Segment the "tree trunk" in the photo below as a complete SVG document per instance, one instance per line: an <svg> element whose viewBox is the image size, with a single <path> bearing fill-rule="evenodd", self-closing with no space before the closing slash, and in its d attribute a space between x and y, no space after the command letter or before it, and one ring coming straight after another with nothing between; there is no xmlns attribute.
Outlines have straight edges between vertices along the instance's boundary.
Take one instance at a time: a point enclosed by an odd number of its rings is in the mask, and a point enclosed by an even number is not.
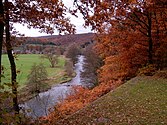
<svg viewBox="0 0 167 125"><path fill-rule="evenodd" d="M148 62L149 64L153 64L153 47L152 34L151 29L152 31L152 18L151 20L152 16L151 18L151 13L149 13L148 18L148 45L149 43L148 48Z"/></svg>
<svg viewBox="0 0 167 125"><path fill-rule="evenodd" d="M8 5L8 0L5 0L5 5L6 3L5 7L6 17L5 23L6 25L5 29L6 37L6 47L9 60L11 68L11 78L12 86L13 102L13 108L16 114L19 114L19 109L17 95L17 85L16 78L17 76L16 71L16 67L14 57L12 53L12 46L10 40L10 32L9 17L9 11L8 7L7 3Z"/></svg>
<svg viewBox="0 0 167 125"><path fill-rule="evenodd" d="M1 78L2 70L1 72L2 68L1 69L2 62L2 48L3 40L4 26L4 12L2 0L0 0L0 84L1 82Z"/></svg>

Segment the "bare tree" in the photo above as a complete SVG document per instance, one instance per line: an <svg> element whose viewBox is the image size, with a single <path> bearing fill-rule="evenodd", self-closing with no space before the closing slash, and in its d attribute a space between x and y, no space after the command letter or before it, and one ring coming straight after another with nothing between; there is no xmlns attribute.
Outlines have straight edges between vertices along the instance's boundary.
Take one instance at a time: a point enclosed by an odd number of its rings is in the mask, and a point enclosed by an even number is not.
<svg viewBox="0 0 167 125"><path fill-rule="evenodd" d="M51 65L49 66L52 68L56 67L55 66L58 62L58 58L59 56L58 55L50 54L45 54L41 57L44 58L48 59Z"/></svg>
<svg viewBox="0 0 167 125"><path fill-rule="evenodd" d="M71 44L73 45L70 45L67 49L65 54L67 58L70 58L74 65L77 61L77 57L81 52L80 53L80 48L75 44Z"/></svg>
<svg viewBox="0 0 167 125"><path fill-rule="evenodd" d="M51 65L49 66L52 68L56 67L55 66L58 62L58 58L60 54L60 52L58 48L56 47L53 47L49 48L46 50L45 51L44 53L46 53L40 57L43 58L49 59L47 60L49 61Z"/></svg>
<svg viewBox="0 0 167 125"><path fill-rule="evenodd" d="M2 48L1 46L3 42L3 35L7 36L6 37L6 47L9 60L11 69L11 80L12 86L13 102L13 109L17 115L18 113L19 115L19 109L17 97L17 77L15 60L13 55L12 54L11 34L10 35L11 26L13 23L17 23L26 24L29 28L31 27L41 29L41 32L46 32L52 34L56 28L61 34L62 32L67 33L74 33L75 31L74 26L70 24L70 20L64 16L67 9L66 8L62 2L63 1L50 1L50 3L48 6L48 1L46 0L33 1L29 0L11 0L13 1L5 0L0 0L0 56L2 53ZM0 66L1 64L1 57L0 59ZM3 32L5 29L5 35L4 32Z"/></svg>
<svg viewBox="0 0 167 125"><path fill-rule="evenodd" d="M65 70L68 76L72 77L73 73L74 73L73 64L71 60L69 59L70 60L66 60L65 65Z"/></svg>

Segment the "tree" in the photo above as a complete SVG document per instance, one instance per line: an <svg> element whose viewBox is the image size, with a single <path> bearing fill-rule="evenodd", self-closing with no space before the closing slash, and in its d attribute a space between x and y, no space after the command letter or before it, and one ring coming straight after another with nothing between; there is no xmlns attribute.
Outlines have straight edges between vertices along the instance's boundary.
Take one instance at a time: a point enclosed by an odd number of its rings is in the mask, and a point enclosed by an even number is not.
<svg viewBox="0 0 167 125"><path fill-rule="evenodd" d="M147 37L148 47L148 63L152 64L153 62L153 47L153 40L155 36L154 35L153 30L157 32L156 36L160 33L160 29L165 31L166 29L165 19L166 15L166 11L165 4L166 6L166 1L161 1L157 2L156 0L144 1L133 0L129 1L123 1L125 0L119 1L110 1L106 0L102 1L96 0L98 1L89 1L85 2L77 0L76 0L76 4L78 8L82 13L85 18L85 25L92 26L92 29L94 29L101 33L106 31L109 27L114 25L115 20L123 22L125 19L129 19L132 21L127 25L131 26L143 34L143 36Z"/></svg>
<svg viewBox="0 0 167 125"><path fill-rule="evenodd" d="M130 78L135 75L139 68L148 64L153 64L157 65L156 62L159 62L160 58L165 58L165 55L161 54L162 56L157 57L156 53L165 53L164 49L159 48L167 48L163 45L166 45L166 24L165 19L167 16L166 11L167 13L166 5L167 1L161 1L163 0L158 1L154 0L145 1L132 0L112 1L106 0L102 1L98 0L94 1L84 1L76 0L75 3L77 9L71 12L74 13L78 9L83 15L85 19L85 26L91 26L93 30L96 30L99 37L97 37L97 43L96 48L99 53L104 61L104 66L101 67L100 72L100 81L106 83L113 79L118 80L118 79L125 80Z"/></svg>
<svg viewBox="0 0 167 125"><path fill-rule="evenodd" d="M73 33L75 32L74 25L70 24L69 19L65 17L65 13L67 9L61 1L52 1L54 0L46 1L47 0L43 1L44 0L38 1L34 0L34 1L29 0L24 1L20 0L15 0L11 2L9 2L6 0L5 2L1 1L1 24L4 25L5 25L4 16L7 11L3 11L3 10L6 5L6 9L8 9L10 10L9 14L10 18L10 24L16 23L27 24L28 27L38 28L41 29L41 32L53 33L54 31L54 29L56 29L62 33L62 32L69 33ZM1 31L1 38L2 36L3 38L3 31ZM2 25L2 27L1 30L3 30L4 29ZM1 42L3 42L2 39Z"/></svg>
<svg viewBox="0 0 167 125"><path fill-rule="evenodd" d="M16 114L19 114L19 109L17 99L17 82L16 78L17 78L15 61L13 56L12 54L12 50L10 29L12 29L12 24L15 23L27 24L28 27L38 28L41 29L41 32L46 32L52 34L55 28L61 33L63 32L66 33L74 33L75 31L74 26L71 24L69 19L65 17L66 8L62 2L63 1L49 0L42 0L38 1L34 0L15 0L11 2L7 0L3 1L1 0L0 3L0 28L1 26L0 33L0 47L2 46L3 40L2 38L4 33L3 32L3 31L5 27L6 43L6 47L8 55L9 61L10 59L11 70L11 74L12 92L14 96L13 97L13 107ZM0 48L0 53L1 55L2 53L2 48Z"/></svg>
<svg viewBox="0 0 167 125"><path fill-rule="evenodd" d="M44 55L40 57L48 59L51 65L49 66L52 68L56 67L55 66L58 62L58 58L61 53L58 47L50 47L52 48L47 48L47 50L45 50Z"/></svg>
<svg viewBox="0 0 167 125"><path fill-rule="evenodd" d="M58 62L58 57L60 56L53 54L45 54L41 57L44 58L48 59L51 65L50 64L51 69L52 67L53 69Z"/></svg>
<svg viewBox="0 0 167 125"><path fill-rule="evenodd" d="M2 0L0 0L0 76L1 74L1 62L2 48L3 39L4 27L4 10ZM1 81L1 75L0 77L0 83Z"/></svg>
<svg viewBox="0 0 167 125"><path fill-rule="evenodd" d="M65 63L65 66L64 67L66 72L69 77L72 77L74 72L73 65L72 61L69 59L67 59Z"/></svg>
<svg viewBox="0 0 167 125"><path fill-rule="evenodd" d="M132 23L127 25L131 26L140 32L147 40L148 44L147 43L148 49L148 62L149 64L153 64L155 60L154 59L155 54L154 56L156 50L155 49L159 48L162 43L162 38L164 39L166 27L166 22L165 24L164 20L165 22L164 17L166 17L166 10L163 6L162 4L164 3L165 5L165 2L159 1L159 2L152 0L151 3L147 2L143 3L140 4L140 8L138 10L137 7L134 9L132 11L127 17Z"/></svg>
<svg viewBox="0 0 167 125"><path fill-rule="evenodd" d="M42 63L40 64L36 65L38 64L33 64L33 66L32 66L30 74L28 75L27 84L30 88L31 86L31 92L34 93L39 93L40 91L40 89L42 85L43 80L46 80L48 75L45 67Z"/></svg>
<svg viewBox="0 0 167 125"><path fill-rule="evenodd" d="M83 54L85 57L83 65L84 70L83 71L81 74L83 85L84 83L87 87L92 88L98 85L99 81L98 83L98 71L97 71L102 65L102 60L99 56L95 50L92 45L87 47L86 48L83 53Z"/></svg>
<svg viewBox="0 0 167 125"><path fill-rule="evenodd" d="M65 53L65 54L67 58L70 58L74 65L77 61L77 56L81 53L77 45L73 44L71 46L70 44Z"/></svg>
<svg viewBox="0 0 167 125"><path fill-rule="evenodd" d="M9 13L9 8L8 4L9 4L8 0L5 0L5 6L4 8L6 9L4 9L6 13L4 14L6 14L5 17L5 26L6 42L6 47L9 60L11 67L11 75L12 91L13 96L14 94L13 99L13 108L16 114L19 114L19 108L17 96L17 85L16 76L17 78L16 69L16 65L14 59L14 57L12 53L11 37L10 32L10 26L9 22L10 18Z"/></svg>

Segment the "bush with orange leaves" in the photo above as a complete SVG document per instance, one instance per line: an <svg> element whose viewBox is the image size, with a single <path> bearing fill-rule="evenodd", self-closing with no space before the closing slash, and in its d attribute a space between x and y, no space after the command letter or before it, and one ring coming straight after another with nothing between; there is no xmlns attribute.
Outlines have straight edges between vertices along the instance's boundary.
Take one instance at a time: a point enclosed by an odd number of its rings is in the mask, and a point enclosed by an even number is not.
<svg viewBox="0 0 167 125"><path fill-rule="evenodd" d="M122 84L121 80L119 80L115 82L113 81L111 81L107 83L102 83L98 86L93 89L90 90L86 88L80 87L82 86L77 86L73 87L74 92L73 94L68 96L65 100L59 103L55 106L55 110L48 116L42 118L41 120L42 122L40 123L48 125L55 123L59 120L65 118L70 115L71 115L77 111L88 105L90 103L112 90L121 84ZM44 122L45 120L45 123Z"/></svg>

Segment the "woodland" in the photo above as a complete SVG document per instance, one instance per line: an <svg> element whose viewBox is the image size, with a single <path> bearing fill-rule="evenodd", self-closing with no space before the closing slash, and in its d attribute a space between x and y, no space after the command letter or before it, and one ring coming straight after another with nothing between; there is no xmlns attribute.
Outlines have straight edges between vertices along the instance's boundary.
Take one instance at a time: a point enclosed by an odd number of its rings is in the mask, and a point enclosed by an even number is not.
<svg viewBox="0 0 167 125"><path fill-rule="evenodd" d="M12 109L7 110L5 106L0 106L0 124L22 124L24 125L29 124L44 124L48 125L57 124L70 124L69 116L75 115L77 111L82 109L101 97L118 88L128 81L137 76L153 76L158 72L163 71L164 74L158 74L159 77L163 76L166 81L167 75L167 25L167 0L74 0L74 8L69 8L65 6L61 0L14 0L11 2L7 0L0 0L0 50L1 60L0 58L1 77L5 77L3 73L2 56L5 47L10 64L11 76L9 84L4 84L11 88L11 91L6 91L3 82L1 79L0 103L7 99L12 99ZM36 45L34 49L44 50L41 48L41 42L43 48L44 43L49 43L45 45L47 58L53 57L52 49L47 49L48 45L52 48L54 46L59 49L59 52L64 51L67 58L71 58L73 65L76 61L76 55L83 54L86 56L85 73L82 74L85 79L85 83L92 83L93 85L87 88L85 88L78 86L74 88L76 94L72 95L69 95L63 102L56 104L54 110L47 116L42 117L32 121L27 117L21 114L18 101L18 85L17 74L19 73L16 66L16 56L12 53L14 48L22 46L26 44L29 49L32 49L34 45L34 40ZM95 33L90 41L80 42L75 42L76 44L68 45L57 37L58 40L54 40L52 37L48 38L38 38L38 41L30 38L25 42L24 38L21 34L17 32L13 26L14 23L27 24L29 28L37 28L49 34L53 34L54 30L58 30L60 34L75 34L75 24L71 24L70 20L64 16L68 13L77 17L76 12L83 14L82 15L85 22L85 27L90 26ZM75 39L69 35L65 35L67 40L74 41ZM125 122L121 121L117 124L121 123L130 124L129 121ZM123 96L123 92L122 95L118 94L118 98ZM84 114L91 112L85 110ZM92 124L101 124L100 122L98 123L89 123ZM167 82L163 80L164 86ZM72 66L69 62L67 65ZM79 124L76 120L74 123ZM136 91L141 88L139 86ZM164 123L167 121L163 121L160 123ZM166 113L165 108L163 113ZM66 53L63 49L67 50ZM40 51L38 52L45 53Z"/></svg>

